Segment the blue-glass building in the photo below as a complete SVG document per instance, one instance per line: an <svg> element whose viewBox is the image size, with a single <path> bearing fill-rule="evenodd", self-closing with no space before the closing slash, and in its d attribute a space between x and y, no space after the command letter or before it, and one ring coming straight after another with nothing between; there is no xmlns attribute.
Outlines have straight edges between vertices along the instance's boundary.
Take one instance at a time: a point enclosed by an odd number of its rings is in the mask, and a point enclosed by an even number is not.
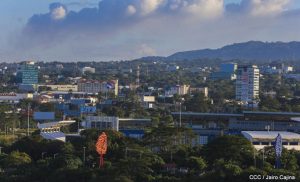
<svg viewBox="0 0 300 182"><path fill-rule="evenodd" d="M36 65L35 66L34 62L27 62L22 65L21 66L22 80L22 84L27 85L38 84L38 69Z"/></svg>

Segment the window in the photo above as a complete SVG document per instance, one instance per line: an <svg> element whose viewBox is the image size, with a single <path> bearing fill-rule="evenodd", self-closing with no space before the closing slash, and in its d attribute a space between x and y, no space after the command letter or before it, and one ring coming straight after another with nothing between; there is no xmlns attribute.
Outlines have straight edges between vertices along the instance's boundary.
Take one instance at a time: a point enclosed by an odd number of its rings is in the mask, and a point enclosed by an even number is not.
<svg viewBox="0 0 300 182"><path fill-rule="evenodd" d="M293 145L298 145L298 142L291 142L288 144Z"/></svg>
<svg viewBox="0 0 300 182"><path fill-rule="evenodd" d="M269 142L261 142L261 145L269 145Z"/></svg>

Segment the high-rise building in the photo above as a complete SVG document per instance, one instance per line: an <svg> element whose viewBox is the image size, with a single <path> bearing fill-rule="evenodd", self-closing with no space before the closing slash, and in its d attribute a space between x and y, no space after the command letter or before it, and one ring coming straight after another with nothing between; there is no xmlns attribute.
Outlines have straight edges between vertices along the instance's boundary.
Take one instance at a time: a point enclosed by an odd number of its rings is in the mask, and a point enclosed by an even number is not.
<svg viewBox="0 0 300 182"><path fill-rule="evenodd" d="M236 89L236 100L242 101L245 102L255 102L259 97L259 70L256 65L249 65L247 66L239 66L237 70Z"/></svg>
<svg viewBox="0 0 300 182"><path fill-rule="evenodd" d="M38 82L38 68L35 64L34 62L30 61L28 61L21 65L21 71L20 69L22 76L22 84L26 85L30 85L37 84Z"/></svg>

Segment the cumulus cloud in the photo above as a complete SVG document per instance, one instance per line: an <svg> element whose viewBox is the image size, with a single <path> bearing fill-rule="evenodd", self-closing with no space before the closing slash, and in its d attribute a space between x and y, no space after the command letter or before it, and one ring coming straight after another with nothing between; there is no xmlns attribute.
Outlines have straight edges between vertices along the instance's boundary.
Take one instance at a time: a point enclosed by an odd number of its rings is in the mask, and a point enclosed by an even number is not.
<svg viewBox="0 0 300 182"><path fill-rule="evenodd" d="M262 16L277 15L285 11L287 7L292 1L290 0L242 0L241 3L232 3L228 5L227 4L227 9L229 12L242 13L247 13L248 15L255 16Z"/></svg>
<svg viewBox="0 0 300 182"><path fill-rule="evenodd" d="M18 49L14 47L13 51L25 55L36 55L50 58L71 60L72 57L80 58L131 59L141 56L154 55L167 55L179 51L204 48L216 48L231 43L252 40L275 41L300 40L300 36L298 32L300 25L299 19L300 15L299 10L290 11L286 8L292 0L243 0L239 3L233 3L225 5L223 0L100 0L97 6L80 8L76 11L68 10L68 4L55 3L51 4L47 13L33 15L28 21L19 37L14 42ZM294 26L294 29L282 28Z"/></svg>

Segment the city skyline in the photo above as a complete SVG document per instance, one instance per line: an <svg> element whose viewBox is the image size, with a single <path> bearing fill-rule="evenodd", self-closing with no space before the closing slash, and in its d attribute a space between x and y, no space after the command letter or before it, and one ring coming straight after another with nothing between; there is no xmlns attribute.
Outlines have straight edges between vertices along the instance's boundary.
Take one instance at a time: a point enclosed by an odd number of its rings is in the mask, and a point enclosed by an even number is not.
<svg viewBox="0 0 300 182"><path fill-rule="evenodd" d="M273 41L299 41L300 37L298 33L300 26L299 20L300 14L300 3L294 0L206 0L179 0L175 1L169 0L126 0L122 1L114 0L101 0L62 1L55 3L49 0L45 1L29 0L25 2L19 2L15 0L3 0L0 9L2 16L0 23L2 29L0 33L0 60L10 62L27 60L31 59L39 61L104 61L132 59L145 56L166 56L179 51L207 48L218 48L228 44L250 40Z"/></svg>

